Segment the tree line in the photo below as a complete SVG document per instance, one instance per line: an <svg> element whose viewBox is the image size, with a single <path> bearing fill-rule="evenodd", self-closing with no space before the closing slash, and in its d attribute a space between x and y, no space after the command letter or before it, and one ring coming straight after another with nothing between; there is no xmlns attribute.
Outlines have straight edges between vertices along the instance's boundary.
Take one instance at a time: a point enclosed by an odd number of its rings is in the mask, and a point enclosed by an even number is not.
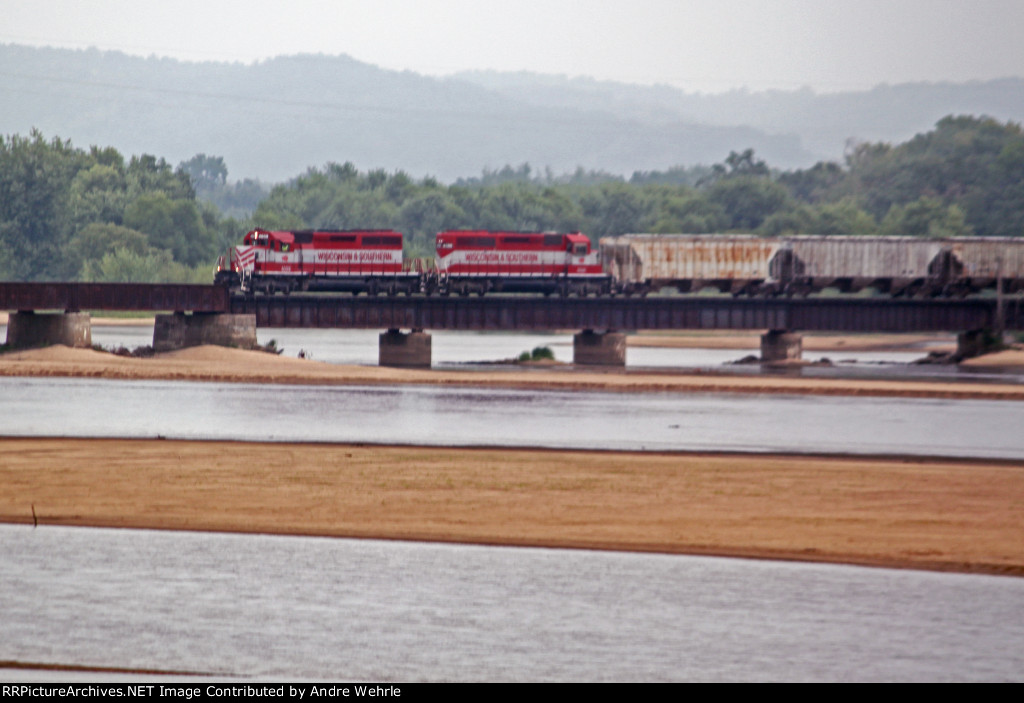
<svg viewBox="0 0 1024 703"><path fill-rule="evenodd" d="M1021 236L1024 232L1024 135L1020 125L981 117L951 116L939 121L934 129L899 145L879 143L849 144L843 162L822 162L804 170L777 171L749 150L731 153L719 164L634 173L630 178L579 169L572 174L535 173L528 164L507 167L445 185L432 178L415 179L403 172L361 171L350 163L328 163L270 189L252 180L229 183L223 158L199 154L175 167L149 154L125 158L111 147L82 150L59 138L46 139L40 132L0 139L0 280L174 281L209 282L214 260L251 228L391 228L405 233L408 256L431 256L436 231L461 228L530 231L581 231L597 238L627 233L881 234L915 236Z"/></svg>

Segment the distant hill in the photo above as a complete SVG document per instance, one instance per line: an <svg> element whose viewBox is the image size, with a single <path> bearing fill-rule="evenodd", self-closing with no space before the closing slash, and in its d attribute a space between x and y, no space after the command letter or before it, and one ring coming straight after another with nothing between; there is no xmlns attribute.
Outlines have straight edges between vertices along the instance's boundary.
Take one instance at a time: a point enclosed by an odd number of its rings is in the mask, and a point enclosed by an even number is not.
<svg viewBox="0 0 1024 703"><path fill-rule="evenodd" d="M1024 77L962 83L914 83L878 86L866 91L819 94L807 88L794 91L733 91L720 94L689 93L667 86L641 86L579 78L528 73L466 72L455 75L456 79L471 82L515 101L542 107L573 109L598 105L617 118L638 120L648 124L664 124L681 121L720 127L742 126L766 134L797 134L804 149L816 159L839 159L848 140L899 143L932 129L941 118L953 114L986 115L1002 121L1024 122ZM772 166L784 168L788 165L767 159Z"/></svg>
<svg viewBox="0 0 1024 703"><path fill-rule="evenodd" d="M945 113L989 114L1008 121L1024 119L1024 82L1016 79L963 85L917 85L885 87L862 93L816 95L810 91L697 95L666 87L647 87L528 74L468 73L444 80L382 69L342 56L304 55L277 58L252 65L132 57L116 52L84 51L0 45L0 134L27 133L35 126L47 136L71 139L76 146L114 146L125 154L151 153L176 163L199 153L222 155L233 179L284 180L323 163L352 161L360 169L404 170L415 176L432 175L444 181L524 162L562 174L578 167L621 173L721 162L729 152L752 148L774 168L806 167L822 158L840 158L846 138L899 141L931 127Z"/></svg>

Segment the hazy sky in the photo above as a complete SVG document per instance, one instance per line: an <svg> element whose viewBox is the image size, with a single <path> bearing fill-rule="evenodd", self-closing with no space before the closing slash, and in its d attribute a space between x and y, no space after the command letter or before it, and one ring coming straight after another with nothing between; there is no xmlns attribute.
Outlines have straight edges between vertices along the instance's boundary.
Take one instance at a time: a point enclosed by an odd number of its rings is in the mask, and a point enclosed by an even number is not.
<svg viewBox="0 0 1024 703"><path fill-rule="evenodd" d="M865 88L884 82L988 79L1024 75L1024 0L243 0L1 0L0 43L111 50L200 61L250 61L303 52L343 54L387 68L440 76L468 69L524 70L641 83L665 83L689 90L716 92L739 87L754 89L811 87L821 92Z"/></svg>

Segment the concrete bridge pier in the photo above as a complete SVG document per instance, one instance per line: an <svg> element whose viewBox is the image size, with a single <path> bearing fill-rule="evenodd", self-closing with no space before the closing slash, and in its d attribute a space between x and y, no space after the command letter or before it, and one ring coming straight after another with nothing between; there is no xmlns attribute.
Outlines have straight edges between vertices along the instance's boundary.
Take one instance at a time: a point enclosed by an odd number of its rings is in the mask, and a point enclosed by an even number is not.
<svg viewBox="0 0 1024 703"><path fill-rule="evenodd" d="M256 327L256 315L250 314L199 313L188 314L180 313L156 315L154 327L153 346L155 351L162 352L207 344L246 349L252 349L257 346Z"/></svg>
<svg viewBox="0 0 1024 703"><path fill-rule="evenodd" d="M625 366L626 360L626 338L625 334L613 331L608 331L600 333L590 329L586 329L574 336L573 343L573 360L576 365L587 365Z"/></svg>
<svg viewBox="0 0 1024 703"><path fill-rule="evenodd" d="M72 312L58 313L39 313L29 310L15 313L9 316L6 344L12 348L24 348L41 347L60 344L70 347L87 348L92 347L91 332L91 313Z"/></svg>
<svg viewBox="0 0 1024 703"><path fill-rule="evenodd" d="M414 329L408 333L403 333L398 329L392 328L379 335L379 355L378 360L379 366L414 368L429 368L432 363L432 355L431 336L420 329Z"/></svg>
<svg viewBox="0 0 1024 703"><path fill-rule="evenodd" d="M802 359L802 335L785 330L770 330L761 336L761 362L771 362L797 360Z"/></svg>
<svg viewBox="0 0 1024 703"><path fill-rule="evenodd" d="M1002 336L989 329L978 329L958 333L957 338L957 347L955 355L957 359L967 359L1000 349L1003 343Z"/></svg>

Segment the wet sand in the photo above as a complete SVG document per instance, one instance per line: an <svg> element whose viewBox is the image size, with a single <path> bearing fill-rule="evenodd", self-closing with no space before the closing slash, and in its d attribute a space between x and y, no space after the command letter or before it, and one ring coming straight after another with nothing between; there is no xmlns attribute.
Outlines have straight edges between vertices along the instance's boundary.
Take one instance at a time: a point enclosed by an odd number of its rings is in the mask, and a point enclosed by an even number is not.
<svg viewBox="0 0 1024 703"><path fill-rule="evenodd" d="M222 531L638 551L828 562L1024 576L1024 466L1020 462L736 454L603 452L143 440L0 438L0 521L15 523Z"/></svg>
<svg viewBox="0 0 1024 703"><path fill-rule="evenodd" d="M1024 384L818 378L791 376L737 375L724 372L636 372L619 368L578 369L551 366L489 371L458 371L427 369L399 369L371 366L344 366L259 352L208 346L196 347L145 358L122 357L103 352L55 346L50 348L0 354L0 376L36 376L225 382L342 385L401 384L492 387L570 391L593 390L617 392L704 392L771 393L962 399L1024 400Z"/></svg>

